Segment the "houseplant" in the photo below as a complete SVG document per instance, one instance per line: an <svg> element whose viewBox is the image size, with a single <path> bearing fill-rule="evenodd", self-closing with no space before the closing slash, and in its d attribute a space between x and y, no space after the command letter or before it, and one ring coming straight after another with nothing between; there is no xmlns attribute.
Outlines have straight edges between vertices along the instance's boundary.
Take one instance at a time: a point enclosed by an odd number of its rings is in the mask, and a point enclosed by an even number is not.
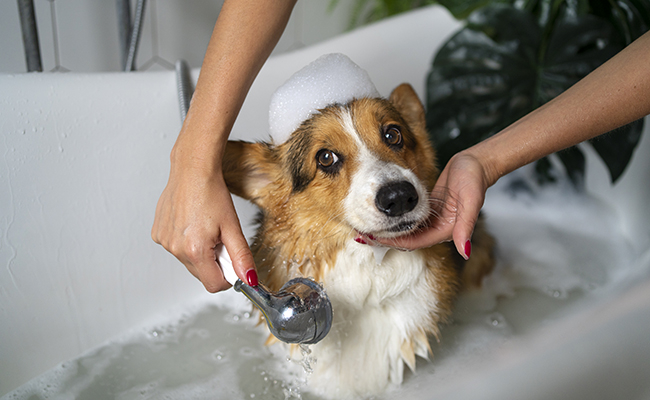
<svg viewBox="0 0 650 400"><path fill-rule="evenodd" d="M444 165L453 154L490 136L561 93L643 34L650 26L650 0L438 0L458 19L465 20L466 25L450 38L435 55L427 80L427 123L432 139L437 145L440 166ZM607 134L589 141L608 169L613 183L620 177L631 158L643 128L643 119L616 130L615 134ZM425 5L432 4L433 0L356 0L350 3L352 8L351 26L356 26ZM581 188L585 170L585 158L580 146L575 146L556 154L564 171L576 188ZM535 175L539 183L553 182L561 173L547 157L535 162ZM331 8L340 2L331 0Z"/></svg>

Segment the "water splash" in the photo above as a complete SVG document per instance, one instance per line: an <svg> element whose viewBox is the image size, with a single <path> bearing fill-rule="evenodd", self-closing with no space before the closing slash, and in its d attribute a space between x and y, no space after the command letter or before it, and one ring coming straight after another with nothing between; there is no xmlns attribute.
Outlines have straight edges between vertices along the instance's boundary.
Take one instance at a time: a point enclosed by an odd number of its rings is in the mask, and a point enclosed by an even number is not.
<svg viewBox="0 0 650 400"><path fill-rule="evenodd" d="M301 364L305 372L310 376L313 372L313 366L317 361L311 354L312 352L310 346L306 344L299 344L300 349L302 358L301 360Z"/></svg>

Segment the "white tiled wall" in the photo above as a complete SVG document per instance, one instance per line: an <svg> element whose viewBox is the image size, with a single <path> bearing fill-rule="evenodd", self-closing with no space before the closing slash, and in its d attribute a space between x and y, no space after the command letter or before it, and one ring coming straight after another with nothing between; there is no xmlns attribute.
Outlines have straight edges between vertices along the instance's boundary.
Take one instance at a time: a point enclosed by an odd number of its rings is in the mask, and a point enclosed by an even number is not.
<svg viewBox="0 0 650 400"><path fill-rule="evenodd" d="M43 67L44 72L57 71L93 72L106 71L119 71L121 63L116 4L115 0L34 0ZM147 0L141 40L137 58L137 70L172 69L176 59L186 59L191 67L200 67L209 40L223 0ZM328 12L329 0L299 0L284 34L274 52L276 54L318 42L343 32L347 26L350 9L348 2L342 1L332 12ZM26 66L17 4L17 0L0 0L0 73L26 72ZM132 0L132 7L137 2Z"/></svg>

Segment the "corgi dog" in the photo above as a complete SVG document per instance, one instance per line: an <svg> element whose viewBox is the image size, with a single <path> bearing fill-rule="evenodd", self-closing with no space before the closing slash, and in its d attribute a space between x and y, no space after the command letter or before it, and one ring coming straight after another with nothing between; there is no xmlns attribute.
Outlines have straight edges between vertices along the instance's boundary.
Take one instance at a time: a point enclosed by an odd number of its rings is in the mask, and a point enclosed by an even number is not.
<svg viewBox="0 0 650 400"><path fill-rule="evenodd" d="M414 370L417 356L427 358L430 352L429 337L439 339L441 325L449 320L456 295L463 286L476 286L493 267L492 249L494 241L479 223L474 234L472 257L465 263L448 242L415 251L402 251L390 248L381 260L373 247L360 242L359 235L390 238L415 232L427 224L433 214L429 196L438 176L434 149L426 133L424 108L410 84L402 84L387 98L358 98L344 104L333 104L320 110L305 121L281 144L228 141L222 169L230 192L253 202L260 208L259 229L251 246L261 282L274 291L296 276L310 277L323 285L333 306L333 323L329 335L311 348L315 364L309 379L310 389L320 396L337 399L362 398L378 394L403 381L404 364Z"/></svg>

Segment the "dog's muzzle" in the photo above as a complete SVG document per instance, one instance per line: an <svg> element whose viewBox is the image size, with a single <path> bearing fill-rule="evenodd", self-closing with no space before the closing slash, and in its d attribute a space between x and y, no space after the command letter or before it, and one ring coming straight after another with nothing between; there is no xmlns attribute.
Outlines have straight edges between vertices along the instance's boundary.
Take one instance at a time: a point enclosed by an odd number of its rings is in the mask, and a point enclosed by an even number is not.
<svg viewBox="0 0 650 400"><path fill-rule="evenodd" d="M409 181L403 181L391 182L381 187L378 191L375 198L375 204L377 209L388 217L399 217L411 211L417 206L419 198L416 188Z"/></svg>

